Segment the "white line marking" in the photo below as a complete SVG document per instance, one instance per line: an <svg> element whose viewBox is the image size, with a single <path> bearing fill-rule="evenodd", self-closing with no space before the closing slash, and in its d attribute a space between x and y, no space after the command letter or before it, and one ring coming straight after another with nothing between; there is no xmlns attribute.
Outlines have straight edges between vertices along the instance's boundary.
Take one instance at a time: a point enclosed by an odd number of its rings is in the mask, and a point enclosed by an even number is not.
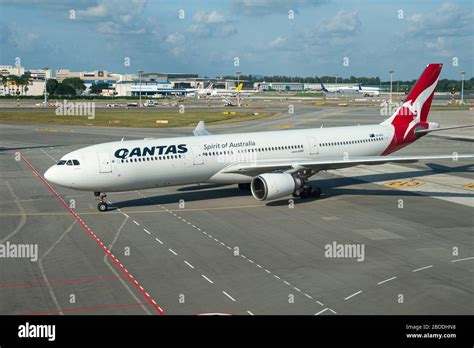
<svg viewBox="0 0 474 348"><path fill-rule="evenodd" d="M163 242L157 238L155 238L156 241L163 245Z"/></svg>
<svg viewBox="0 0 474 348"><path fill-rule="evenodd" d="M310 294L305 293L304 295L309 298L312 299L312 296L308 295Z"/></svg>
<svg viewBox="0 0 474 348"><path fill-rule="evenodd" d="M329 309L332 313L336 314L338 313L333 310L329 308Z"/></svg>
<svg viewBox="0 0 474 348"><path fill-rule="evenodd" d="M184 261L184 263L188 265L190 268L194 269L194 266L189 263L188 261Z"/></svg>
<svg viewBox="0 0 474 348"><path fill-rule="evenodd" d="M224 291L222 291L224 295L225 295L234 302L236 302L236 300L226 292Z"/></svg>
<svg viewBox="0 0 474 348"><path fill-rule="evenodd" d="M204 275L202 275L202 277L212 284L213 284L213 281L209 279L209 278Z"/></svg>
<svg viewBox="0 0 474 348"><path fill-rule="evenodd" d="M251 311L247 311L248 314L250 315L254 315Z"/></svg>
<svg viewBox="0 0 474 348"><path fill-rule="evenodd" d="M344 300L347 300L363 292L361 291L359 291L353 294L348 296L349 297L344 298Z"/></svg>
<svg viewBox="0 0 474 348"><path fill-rule="evenodd" d="M125 213L122 214L127 217L128 219L129 217L130 216Z"/></svg>
<svg viewBox="0 0 474 348"><path fill-rule="evenodd" d="M315 314L316 316L321 314L328 310L328 308L326 308L322 310Z"/></svg>
<svg viewBox="0 0 474 348"><path fill-rule="evenodd" d="M169 248L169 251L175 255L175 256L178 255L175 251Z"/></svg>
<svg viewBox="0 0 474 348"><path fill-rule="evenodd" d="M279 276L274 274L274 277L277 279L281 279Z"/></svg>
<svg viewBox="0 0 474 348"><path fill-rule="evenodd" d="M428 265L430 266L426 266L418 269L413 270L412 272L416 272L426 269L433 267L433 265Z"/></svg>
<svg viewBox="0 0 474 348"><path fill-rule="evenodd" d="M133 221L137 226L141 226L140 225L137 221L133 220Z"/></svg>
<svg viewBox="0 0 474 348"><path fill-rule="evenodd" d="M144 229L145 232L150 235L150 232L146 229Z"/></svg>
<svg viewBox="0 0 474 348"><path fill-rule="evenodd" d="M453 262L458 262L468 260L474 259L474 257L468 257L466 258L458 259L450 261L452 262L455 263Z"/></svg>
<svg viewBox="0 0 474 348"><path fill-rule="evenodd" d="M319 301L315 301L322 306L324 306L324 304Z"/></svg>
<svg viewBox="0 0 474 348"><path fill-rule="evenodd" d="M283 282L287 285L290 285L290 283L286 281Z"/></svg>
<svg viewBox="0 0 474 348"><path fill-rule="evenodd" d="M265 273L266 271L269 275L271 272L267 269L265 269Z"/></svg>
<svg viewBox="0 0 474 348"><path fill-rule="evenodd" d="M258 264L256 265L258 268L262 268L262 266Z"/></svg>
<svg viewBox="0 0 474 348"><path fill-rule="evenodd" d="M302 291L298 288L294 287L295 290L299 292L300 292Z"/></svg>
<svg viewBox="0 0 474 348"><path fill-rule="evenodd" d="M384 280L377 283L379 285L397 278L396 276L389 278Z"/></svg>

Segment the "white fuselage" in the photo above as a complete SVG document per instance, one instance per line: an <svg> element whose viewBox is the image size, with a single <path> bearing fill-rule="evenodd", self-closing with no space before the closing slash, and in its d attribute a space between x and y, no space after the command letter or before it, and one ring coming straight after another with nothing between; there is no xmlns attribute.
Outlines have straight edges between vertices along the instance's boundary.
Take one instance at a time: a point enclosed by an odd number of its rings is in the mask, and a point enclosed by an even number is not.
<svg viewBox="0 0 474 348"><path fill-rule="evenodd" d="M78 165L63 164L51 167L45 175L57 184L74 189L99 192L125 191L149 188L207 182L214 183L249 183L253 177L244 174L222 173L223 169L236 163L266 160L284 160L315 159L329 157L339 157L370 156L381 155L387 148L394 135L393 125L388 124L375 125L260 132L198 136L111 142L91 146L80 149L63 156L62 161L77 161Z"/></svg>

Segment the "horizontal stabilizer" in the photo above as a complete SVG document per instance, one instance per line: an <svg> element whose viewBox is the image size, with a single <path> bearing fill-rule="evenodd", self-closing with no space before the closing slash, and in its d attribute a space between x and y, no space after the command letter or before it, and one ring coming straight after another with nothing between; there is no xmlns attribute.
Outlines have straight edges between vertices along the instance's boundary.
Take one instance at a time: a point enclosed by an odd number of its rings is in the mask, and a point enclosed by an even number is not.
<svg viewBox="0 0 474 348"><path fill-rule="evenodd" d="M474 127L474 123L470 125L457 126L440 128L428 129L419 129L415 130L415 134L424 134L436 131L441 131L455 129L463 128Z"/></svg>

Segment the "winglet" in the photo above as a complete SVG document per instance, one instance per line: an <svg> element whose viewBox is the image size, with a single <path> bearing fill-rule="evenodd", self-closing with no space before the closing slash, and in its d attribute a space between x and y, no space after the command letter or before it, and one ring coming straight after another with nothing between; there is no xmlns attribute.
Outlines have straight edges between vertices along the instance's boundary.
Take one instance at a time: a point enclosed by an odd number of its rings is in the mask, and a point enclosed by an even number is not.
<svg viewBox="0 0 474 348"><path fill-rule="evenodd" d="M205 127L205 125L204 121L199 121L199 122L193 132L193 135L196 136L202 136L211 135L211 133L209 133Z"/></svg>

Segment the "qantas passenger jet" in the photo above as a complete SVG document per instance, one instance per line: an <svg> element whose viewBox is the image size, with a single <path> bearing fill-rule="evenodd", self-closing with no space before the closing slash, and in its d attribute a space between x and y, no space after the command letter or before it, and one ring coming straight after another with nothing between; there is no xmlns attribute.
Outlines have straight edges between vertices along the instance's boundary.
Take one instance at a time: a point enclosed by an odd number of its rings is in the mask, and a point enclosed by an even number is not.
<svg viewBox="0 0 474 348"><path fill-rule="evenodd" d="M307 185L308 179L320 171L363 165L373 165L391 162L409 163L421 160L452 159L454 155L428 156L386 156L412 143L429 132L460 127L439 128L438 124L427 120L430 106L443 64L429 64L404 102L391 117L379 124L359 126L212 135L206 130L203 121L199 123L194 131L194 136L162 139L152 139L112 142L90 146L68 153L55 165L48 169L44 175L49 182L68 188L93 192L99 199L98 209L105 212L108 208L105 193L198 183L239 184L239 188L250 190L257 200L272 200L291 195L297 197L320 196L321 189ZM458 158L473 158L473 154L457 155Z"/></svg>

